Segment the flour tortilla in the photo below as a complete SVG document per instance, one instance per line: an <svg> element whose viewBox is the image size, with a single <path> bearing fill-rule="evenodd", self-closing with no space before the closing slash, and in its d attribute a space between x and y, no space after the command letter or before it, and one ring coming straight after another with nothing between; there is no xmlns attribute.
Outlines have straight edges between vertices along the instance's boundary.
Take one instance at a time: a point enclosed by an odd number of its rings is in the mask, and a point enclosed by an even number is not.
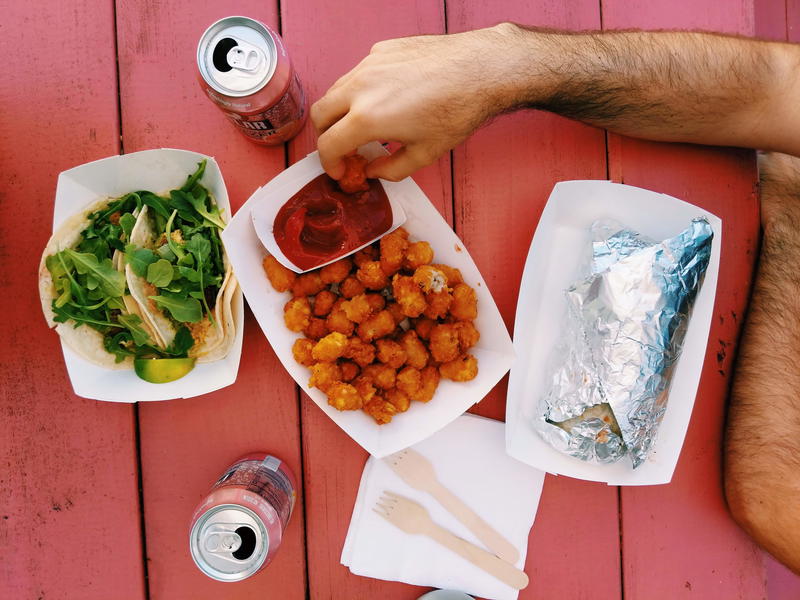
<svg viewBox="0 0 800 600"><path fill-rule="evenodd" d="M40 298L43 312L49 327L54 328L64 343L73 351L92 364L111 369L133 369L133 361L129 356L120 362L115 362L115 356L105 350L103 343L103 335L98 331L86 325L75 327L73 322L58 323L54 320L55 315L52 309L52 303L57 297L52 277L46 265L46 257L68 248L75 248L82 239L81 233L90 225L89 215L104 208L114 199L106 198L92 203L80 212L66 219L52 235L45 248L40 261L38 281ZM147 324L139 307L127 293L122 299L127 308L126 314L137 314L143 321L143 326L153 340L156 340L155 333ZM119 251L115 251L111 261L119 271L125 259Z"/></svg>
<svg viewBox="0 0 800 600"><path fill-rule="evenodd" d="M217 295L214 308L214 324L207 316L197 323L187 323L195 342L188 355L197 358L198 362L210 362L224 358L231 350L235 337L235 324L232 313L233 293L238 285L226 253L224 253L225 276ZM126 264L125 271L127 283L132 295L148 323L157 334L161 347L166 348L172 343L177 332L177 328L170 316L153 302L149 297L157 294L156 288L134 272L130 266ZM155 230L152 219L148 217L148 206L143 206L131 234L131 243L139 247L155 250L160 233Z"/></svg>

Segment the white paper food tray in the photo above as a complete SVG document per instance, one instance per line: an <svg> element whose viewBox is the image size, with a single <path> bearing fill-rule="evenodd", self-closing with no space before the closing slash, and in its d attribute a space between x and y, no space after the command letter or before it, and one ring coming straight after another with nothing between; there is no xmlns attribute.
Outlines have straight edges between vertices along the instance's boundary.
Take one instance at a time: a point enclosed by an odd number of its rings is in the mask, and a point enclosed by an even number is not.
<svg viewBox="0 0 800 600"><path fill-rule="evenodd" d="M226 188L218 165L213 158L190 151L171 149L155 149L97 160L59 173L54 210L53 231L64 221L98 199L119 197L131 191L146 190L161 194L181 186L203 158L207 160L205 172L200 181L213 195L226 220L230 215L230 205ZM210 363L197 364L189 374L173 382L155 385L140 379L132 370L109 370L90 363L61 343L68 373L76 394L85 398L121 402L149 401L191 397L211 392L234 383L239 367L243 336L243 299L240 287L235 293L232 304L236 333L234 344L226 358Z"/></svg>
<svg viewBox="0 0 800 600"><path fill-rule="evenodd" d="M648 485L668 483L672 478L690 419L704 360L717 287L722 231L722 219L700 208L670 196L630 186L603 181L567 181L556 184L541 217L529 250L521 285L516 314L514 344L518 357L510 376L507 404L506 447L511 456L547 472L616 485ZM551 366L550 353L559 341L566 311L565 289L579 278L581 265L588 264L591 224L598 219L613 219L655 240L662 240L676 235L688 227L692 219L703 216L707 219L714 233L710 260L702 286L696 298L681 354L674 371L665 415L659 428L656 441L646 461L634 470L628 456L613 464L601 465L586 462L559 452L542 439L532 426L538 401L548 386Z"/></svg>
<svg viewBox="0 0 800 600"><path fill-rule="evenodd" d="M303 335L288 331L284 323L283 307L290 298L290 294L274 291L261 266L266 252L255 232L250 214L259 203L272 202L281 205L320 171L319 159L316 151L283 172L253 194L236 214L222 235L230 259L252 311L282 364L319 407L325 412L351 437L374 456L383 457L420 441L445 426L486 395L512 365L514 355L513 344L485 282L463 244L414 181L409 178L399 182L382 181L388 197L400 203L407 217L405 225L412 239L429 241L435 253L435 261L459 268L466 282L476 290L478 302L478 317L475 324L481 335L479 343L469 351L478 358L479 374L474 380L464 383L442 380L433 399L427 403L413 402L408 412L396 415L391 423L380 426L363 411L339 411L328 405L326 395L316 388L308 388L310 371L294 361L291 350L294 341ZM377 142L360 148L358 152L371 159L387 152Z"/></svg>

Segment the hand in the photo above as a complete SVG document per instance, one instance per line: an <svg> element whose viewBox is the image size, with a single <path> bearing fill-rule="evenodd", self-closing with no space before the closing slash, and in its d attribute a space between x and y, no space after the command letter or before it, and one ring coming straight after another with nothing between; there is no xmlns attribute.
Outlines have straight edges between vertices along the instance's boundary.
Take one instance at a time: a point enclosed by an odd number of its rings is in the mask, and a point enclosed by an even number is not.
<svg viewBox="0 0 800 600"><path fill-rule="evenodd" d="M321 99L311 107L311 119L319 134L318 147L322 164L331 177L338 179L344 174L343 157L365 143L376 140L399 142L403 146L392 155L374 160L367 168L367 176L396 181L433 162L467 137L486 120L508 107L508 91L511 78L505 74L509 63L508 38L514 34L514 25L504 24L492 28L458 34L409 37L377 43L365 59L336 82Z"/></svg>

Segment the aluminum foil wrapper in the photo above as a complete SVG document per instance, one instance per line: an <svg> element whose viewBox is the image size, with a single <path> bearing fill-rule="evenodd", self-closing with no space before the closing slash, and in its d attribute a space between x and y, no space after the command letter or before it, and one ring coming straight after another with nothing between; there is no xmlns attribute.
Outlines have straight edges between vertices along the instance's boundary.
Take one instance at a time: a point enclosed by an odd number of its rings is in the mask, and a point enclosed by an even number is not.
<svg viewBox="0 0 800 600"><path fill-rule="evenodd" d="M550 386L540 399L534 426L543 438L560 451L584 460L600 463L614 463L627 453L635 469L647 458L666 408L668 389L673 366L679 356L691 308L709 262L713 232L708 222L700 217L679 235L661 242L650 240L618 224L599 222L592 227L593 242L589 275L566 290L567 310L565 333L562 344L555 350Z"/></svg>

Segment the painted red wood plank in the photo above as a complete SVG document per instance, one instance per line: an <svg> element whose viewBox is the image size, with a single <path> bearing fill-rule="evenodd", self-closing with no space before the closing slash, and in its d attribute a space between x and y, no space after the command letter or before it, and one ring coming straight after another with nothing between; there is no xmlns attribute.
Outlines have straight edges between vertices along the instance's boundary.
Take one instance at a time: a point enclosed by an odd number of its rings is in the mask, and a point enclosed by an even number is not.
<svg viewBox="0 0 800 600"><path fill-rule="evenodd" d="M800 41L800 0L786 0L786 29L787 41L796 42Z"/></svg>
<svg viewBox="0 0 800 600"><path fill-rule="evenodd" d="M533 232L554 183L564 179L606 179L605 138L602 131L544 113L527 112L501 118L478 132L454 152L454 187L456 228L483 273L510 330L513 326L520 280ZM620 597L617 490L604 485L548 476L537 517L530 538L526 569L531 576L532 584L519 598L616 598ZM600 27L599 3L588 0L566 3L543 0L522 2L510 0L489 3L473 1L447 2L449 31L463 31L510 20L533 26L573 29L596 29ZM506 379L479 406L475 412L496 418L504 418Z"/></svg>
<svg viewBox="0 0 800 600"><path fill-rule="evenodd" d="M753 0L754 4L753 8L754 12L754 36L765 39L784 41L787 39L787 4L786 0Z"/></svg>
<svg viewBox="0 0 800 600"><path fill-rule="evenodd" d="M248 311L243 354L238 379L233 386L201 398L149 404L140 406L141 448L146 539L150 596L153 600L179 598L252 598L257 595L290 599L305 598L305 568L303 502L301 496L280 551L272 565L262 573L237 585L226 585L207 578L195 568L188 553L188 525L193 508L227 466L243 453L263 450L277 454L302 478L299 418L295 386L274 355ZM231 13L252 16L278 29L277 3L241 2L234 9L211 1L151 4L122 0L117 4L123 142L126 152L162 146L192 149L214 155L219 160L235 211L256 187L264 183L285 167L283 147L269 149L255 146L238 133L201 91L196 81L195 53L199 37L210 23Z"/></svg>
<svg viewBox="0 0 800 600"><path fill-rule="evenodd" d="M139 512L134 412L130 405L101 403L73 396L56 335L46 327L39 306L36 276L40 254L51 232L53 199L58 172L118 151L118 124L113 12L111 3L76 1L45 8L29 3L4 3L0 32L0 53L7 59L0 87L0 153L3 157L0 191L3 215L0 221L0 258L4 266L3 343L0 352L0 594L1 598L119 598L142 600L145 596Z"/></svg>
<svg viewBox="0 0 800 600"><path fill-rule="evenodd" d="M633 600L667 598L761 598L765 593L762 554L728 517L721 488L721 448L725 406L736 343L746 306L758 244L758 206L755 191L756 175L752 152L649 143L611 135L609 146L610 166L614 179L680 197L715 213L723 219L722 258L716 304L703 374L692 418L680 460L671 485L622 489L621 498L625 597ZM753 34L753 6L748 0L721 4L711 1L663 2L642 3L628 0L603 1L604 28L696 28L745 34Z"/></svg>
<svg viewBox="0 0 800 600"><path fill-rule="evenodd" d="M303 394L302 403L308 542L309 589L312 598L416 598L423 590L409 586L355 576L340 564L340 554L349 523L366 454ZM333 82L360 61L369 51L372 44L383 39L426 33L444 32L443 2L431 0L412 3L383 0L376 2L339 2L334 7L324 0L294 0L281 3L283 35L312 102L321 96ZM414 177L446 218L451 219L450 157L420 172ZM316 148L316 137L309 129L289 145L291 159L299 159Z"/></svg>

